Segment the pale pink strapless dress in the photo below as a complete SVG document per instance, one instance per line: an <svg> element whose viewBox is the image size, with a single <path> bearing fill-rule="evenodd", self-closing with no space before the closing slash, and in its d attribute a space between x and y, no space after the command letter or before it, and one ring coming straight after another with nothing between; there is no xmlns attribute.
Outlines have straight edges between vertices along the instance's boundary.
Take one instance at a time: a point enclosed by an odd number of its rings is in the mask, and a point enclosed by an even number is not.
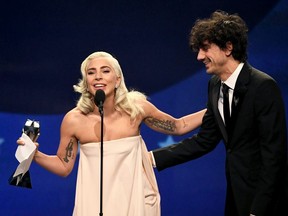
<svg viewBox="0 0 288 216"><path fill-rule="evenodd" d="M103 216L160 216L160 196L153 168L148 156L148 152L145 143L141 136L136 136L110 141L105 141L103 145L103 207ZM100 143L87 143L80 145L80 152L75 201L73 216L97 216L100 212Z"/></svg>

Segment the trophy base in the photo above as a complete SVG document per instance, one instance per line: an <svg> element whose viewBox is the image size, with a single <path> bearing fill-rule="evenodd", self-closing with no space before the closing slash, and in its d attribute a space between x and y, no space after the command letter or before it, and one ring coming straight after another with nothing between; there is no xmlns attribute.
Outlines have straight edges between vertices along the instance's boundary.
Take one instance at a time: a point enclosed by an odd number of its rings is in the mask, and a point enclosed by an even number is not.
<svg viewBox="0 0 288 216"><path fill-rule="evenodd" d="M22 187L31 189L32 187L30 176L30 175L29 171L27 171L22 178L21 178L21 174L17 176L13 177L13 173L12 175L9 179L8 181L10 185ZM19 181L19 179L20 177L21 179Z"/></svg>

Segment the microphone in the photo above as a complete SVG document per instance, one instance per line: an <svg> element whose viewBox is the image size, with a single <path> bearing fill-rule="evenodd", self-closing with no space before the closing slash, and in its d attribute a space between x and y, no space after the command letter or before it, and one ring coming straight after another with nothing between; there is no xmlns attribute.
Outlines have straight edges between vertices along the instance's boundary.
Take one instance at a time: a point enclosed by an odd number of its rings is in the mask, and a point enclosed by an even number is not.
<svg viewBox="0 0 288 216"><path fill-rule="evenodd" d="M100 89L96 91L94 98L94 102L99 109L99 112L102 116L103 114L103 106L105 99L105 92L101 89Z"/></svg>
<svg viewBox="0 0 288 216"><path fill-rule="evenodd" d="M102 216L103 216L102 208L103 202L103 116L103 106L105 99L105 93L102 89L98 89L95 94L94 98L94 102L99 109L99 111L101 118L101 136L100 153L100 211L99 215Z"/></svg>

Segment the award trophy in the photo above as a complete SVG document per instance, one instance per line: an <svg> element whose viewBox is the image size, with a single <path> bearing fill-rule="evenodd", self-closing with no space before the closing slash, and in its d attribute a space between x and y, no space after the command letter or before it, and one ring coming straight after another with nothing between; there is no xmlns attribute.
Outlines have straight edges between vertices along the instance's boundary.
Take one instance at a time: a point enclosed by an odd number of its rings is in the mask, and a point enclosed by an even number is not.
<svg viewBox="0 0 288 216"><path fill-rule="evenodd" d="M40 125L38 121L36 121L28 119L25 124L22 130L22 134L21 139L24 141L25 145L19 145L16 151L15 156L19 162L19 164L16 170L13 175L9 178L9 184L11 185L29 188L32 188L29 170L29 168L33 159L36 149L34 142L36 142L40 134Z"/></svg>
<svg viewBox="0 0 288 216"><path fill-rule="evenodd" d="M25 124L22 130L22 132L26 134L33 142L36 142L40 134L40 123L38 121L34 121L33 119L33 121L28 119Z"/></svg>

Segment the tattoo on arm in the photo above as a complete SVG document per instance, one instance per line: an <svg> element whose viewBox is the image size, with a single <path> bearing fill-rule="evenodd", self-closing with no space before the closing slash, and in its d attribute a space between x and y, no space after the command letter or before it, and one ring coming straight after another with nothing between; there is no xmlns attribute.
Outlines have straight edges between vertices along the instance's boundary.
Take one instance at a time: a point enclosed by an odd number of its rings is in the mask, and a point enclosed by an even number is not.
<svg viewBox="0 0 288 216"><path fill-rule="evenodd" d="M175 131L176 127L174 122L167 120L161 120L151 117L150 117L146 118L146 120L147 124L151 124L150 125L155 127L158 128L168 131L173 132Z"/></svg>
<svg viewBox="0 0 288 216"><path fill-rule="evenodd" d="M188 124L187 125L184 119L185 118L182 118L184 124L183 128L187 128L185 127L189 125Z"/></svg>
<svg viewBox="0 0 288 216"><path fill-rule="evenodd" d="M69 162L69 158L71 158L71 156L73 160L73 154L72 156L73 148L73 143L72 139L71 139L66 148L66 153L64 158L63 159L67 164Z"/></svg>

